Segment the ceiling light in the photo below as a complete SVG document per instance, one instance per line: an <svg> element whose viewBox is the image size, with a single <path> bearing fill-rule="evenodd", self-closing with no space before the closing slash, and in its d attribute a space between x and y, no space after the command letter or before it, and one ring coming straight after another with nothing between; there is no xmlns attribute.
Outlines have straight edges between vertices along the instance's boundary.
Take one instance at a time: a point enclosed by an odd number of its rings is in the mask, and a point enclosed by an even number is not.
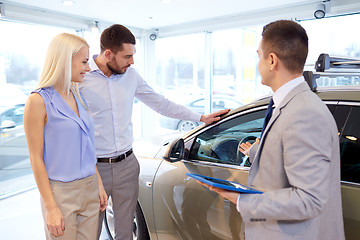
<svg viewBox="0 0 360 240"><path fill-rule="evenodd" d="M158 35L158 29L156 29L153 31L154 32L149 35L150 40L155 41L157 39Z"/></svg>
<svg viewBox="0 0 360 240"><path fill-rule="evenodd" d="M317 19L320 19L325 17L326 8L324 3L321 3L317 5L314 13L314 17Z"/></svg>
<svg viewBox="0 0 360 240"><path fill-rule="evenodd" d="M170 0L160 0L162 3L167 4L165 3L170 3L172 1Z"/></svg>
<svg viewBox="0 0 360 240"><path fill-rule="evenodd" d="M62 0L62 4L66 6L70 6L74 5L75 1L73 0Z"/></svg>

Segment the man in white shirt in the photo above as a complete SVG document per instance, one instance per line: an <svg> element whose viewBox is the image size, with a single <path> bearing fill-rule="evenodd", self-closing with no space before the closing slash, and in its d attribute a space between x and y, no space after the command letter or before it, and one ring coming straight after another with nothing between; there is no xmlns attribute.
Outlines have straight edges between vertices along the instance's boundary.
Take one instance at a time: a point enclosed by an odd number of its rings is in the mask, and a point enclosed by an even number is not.
<svg viewBox="0 0 360 240"><path fill-rule="evenodd" d="M245 239L250 240L265 239L288 240L294 239L321 240L345 240L344 234L340 185L340 161L338 131L334 119L326 106L317 95L312 92L302 76L303 69L308 51L308 38L305 30L297 22L281 20L266 25L263 30L263 36L258 49L259 60L258 69L262 77L262 84L271 87L274 93L273 100L275 107L268 123L264 128L261 139L252 145L243 143L239 150L248 155L252 164L249 174L248 183L251 187L263 190L264 194L241 194L204 185L236 204L245 224Z"/></svg>
<svg viewBox="0 0 360 240"><path fill-rule="evenodd" d="M115 24L104 30L100 38L101 53L90 59L91 72L87 73L79 87L87 102L94 119L96 153L98 161L97 167L102 179L107 195L112 197L115 228L115 239L127 240L132 239L133 216L138 196L138 187L139 165L135 156L132 152L133 132L131 120L133 105L133 101L135 97L157 112L168 117L186 120L199 121L209 124L220 119L220 115L227 113L229 109L206 115L193 112L185 107L170 101L163 96L155 92L134 69L130 67L134 62L133 57L135 53L135 38L128 28L121 25ZM100 213L98 236L100 236L104 213Z"/></svg>

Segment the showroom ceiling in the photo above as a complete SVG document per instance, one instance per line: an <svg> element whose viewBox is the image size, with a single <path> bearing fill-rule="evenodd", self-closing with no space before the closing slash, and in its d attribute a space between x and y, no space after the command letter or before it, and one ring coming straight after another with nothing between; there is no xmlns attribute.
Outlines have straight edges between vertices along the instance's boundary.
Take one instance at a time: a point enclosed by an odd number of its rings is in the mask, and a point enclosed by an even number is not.
<svg viewBox="0 0 360 240"><path fill-rule="evenodd" d="M163 0L74 0L73 6L66 6L62 4L62 0L11 0L9 1L2 1L5 5L6 3L37 8L47 11L61 12L70 15L89 18L96 20L119 23L143 29L157 28L167 26L218 18L263 10L283 8L287 6L298 6L322 1L306 0L258 0L254 1L242 0L167 0L169 3L164 3Z"/></svg>
<svg viewBox="0 0 360 240"><path fill-rule="evenodd" d="M257 0L253 1L243 0L126 0L74 0L73 6L65 6L62 2L65 0L0 0L3 4L6 12L6 8L17 7L27 8L39 10L43 13L56 14L62 14L67 16L96 21L103 21L111 23L118 23L133 27L140 29L150 29L182 25L207 21L213 21L219 19L229 19L243 15L257 17L263 17L264 13L269 14L274 13L282 9L285 13L287 8L298 9L302 9L306 6L311 9L308 13L310 17L316 5L323 2L331 2L332 7L338 8L342 5L359 5L358 0L327 0L323 1L315 0Z"/></svg>

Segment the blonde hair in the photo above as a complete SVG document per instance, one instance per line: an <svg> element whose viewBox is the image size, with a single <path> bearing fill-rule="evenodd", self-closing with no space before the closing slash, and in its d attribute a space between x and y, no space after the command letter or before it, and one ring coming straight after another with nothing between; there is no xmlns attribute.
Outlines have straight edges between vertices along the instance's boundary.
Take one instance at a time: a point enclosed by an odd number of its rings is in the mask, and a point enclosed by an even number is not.
<svg viewBox="0 0 360 240"><path fill-rule="evenodd" d="M78 85L77 83L71 82L71 75L72 58L81 48L85 47L89 48L89 44L82 38L72 34L66 33L61 33L54 38L50 43L47 52L43 69L36 89L51 87L57 84L63 85L64 89L68 94L70 90L75 94L84 106L85 105L80 95ZM64 81L62 84L60 81Z"/></svg>

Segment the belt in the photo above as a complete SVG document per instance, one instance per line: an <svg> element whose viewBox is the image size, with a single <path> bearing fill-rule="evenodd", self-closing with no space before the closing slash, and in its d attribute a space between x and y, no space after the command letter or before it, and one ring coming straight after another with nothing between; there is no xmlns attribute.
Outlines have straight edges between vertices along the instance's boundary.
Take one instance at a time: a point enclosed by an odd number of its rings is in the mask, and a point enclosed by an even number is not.
<svg viewBox="0 0 360 240"><path fill-rule="evenodd" d="M97 161L100 162L110 163L110 164L122 161L123 160L127 157L131 155L133 152L133 150L131 149L125 153L115 157L105 158L97 158Z"/></svg>

